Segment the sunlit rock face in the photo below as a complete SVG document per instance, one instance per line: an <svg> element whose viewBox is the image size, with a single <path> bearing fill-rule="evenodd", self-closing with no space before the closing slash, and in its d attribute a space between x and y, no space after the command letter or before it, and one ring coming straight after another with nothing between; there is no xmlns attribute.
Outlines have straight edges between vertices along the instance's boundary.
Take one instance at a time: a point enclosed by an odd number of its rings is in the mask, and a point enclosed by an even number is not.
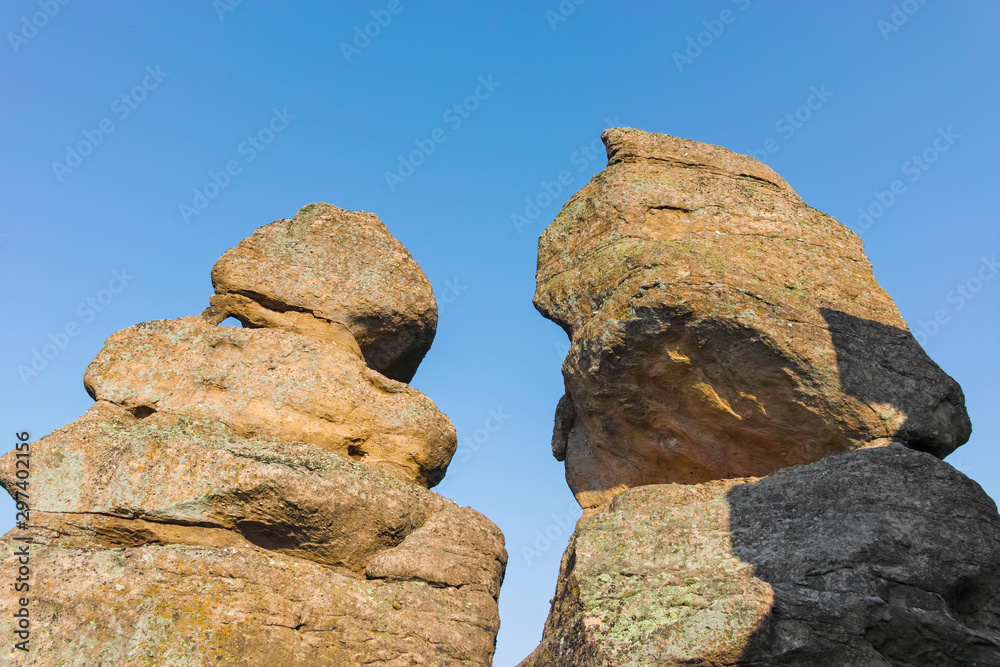
<svg viewBox="0 0 1000 667"><path fill-rule="evenodd" d="M753 159L708 145L626 128L605 131L609 166L570 199L540 239L534 306L568 333L571 345L562 368L566 391L556 407L552 448L585 515L569 540L541 643L521 667L792 665L1000 665L1000 515L979 486L940 460L968 439L971 429L960 387L920 349L888 295L877 284L859 239L843 225L806 205L779 175Z"/></svg>
<svg viewBox="0 0 1000 667"><path fill-rule="evenodd" d="M554 454L566 462L566 479L583 508L596 508L627 487L666 482L696 483L723 478L765 475L784 466L813 462L833 453L895 441L942 458L968 439L971 429L960 387L927 357L906 326L892 300L876 282L859 238L836 220L806 205L781 177L754 159L718 147L632 129L613 128L604 133L609 165L570 200L540 237L534 306L568 332L572 344L563 366L566 395L560 406L553 441Z"/></svg>
<svg viewBox="0 0 1000 667"><path fill-rule="evenodd" d="M323 206L306 207L294 218L269 225L220 259L214 304L199 316L141 323L112 335L85 373L85 386L96 402L85 416L30 445L30 523L0 538L5 568L17 572L21 549L30 548L31 595L7 585L0 594L0 632L14 638L22 596L30 598L31 645L27 656L11 640L0 653L6 663L55 667L101 665L405 665L490 666L499 629L498 598L507 558L502 532L487 518L427 490L442 479L456 447L455 427L427 396L378 369L408 380L433 337L436 310L424 274L375 216ZM0 483L12 496L23 492L14 450L0 459ZM245 321L247 328L216 326L230 315ZM259 291L239 287L261 279ZM365 299L365 289L389 290Z"/></svg>
<svg viewBox="0 0 1000 667"><path fill-rule="evenodd" d="M281 328L324 340L336 340L350 346L353 338L370 367L389 378L409 383L434 339L437 321L437 307L430 282L410 254L375 214L362 211L348 211L323 202L305 205L292 219L282 219L260 228L222 256L211 271L216 293L210 301L220 316L234 316L247 326Z"/></svg>
<svg viewBox="0 0 1000 667"><path fill-rule="evenodd" d="M401 478L430 488L442 479L457 446L455 427L428 397L404 383L388 379L367 366L359 354L333 341L323 341L282 329L246 329L216 326L198 316L142 323L111 335L84 375L85 386L96 400L108 400L141 415L159 412L218 420L242 435L313 444L366 465L382 468Z"/></svg>
<svg viewBox="0 0 1000 667"><path fill-rule="evenodd" d="M506 560L502 534L489 520L428 490L311 445L237 436L224 423L158 413L142 420L103 400L77 421L32 444L35 494L30 530L14 530L1 539L6 567L17 569L16 549L29 539L34 579L31 591L32 665L246 664L267 667L275 665L364 664L379 656L420 656L430 665L490 665L499 623L497 600ZM17 595L8 589L0 597L0 629L12 635ZM10 454L1 459L0 484L14 491L16 482ZM10 643L3 652L11 664L23 664Z"/></svg>

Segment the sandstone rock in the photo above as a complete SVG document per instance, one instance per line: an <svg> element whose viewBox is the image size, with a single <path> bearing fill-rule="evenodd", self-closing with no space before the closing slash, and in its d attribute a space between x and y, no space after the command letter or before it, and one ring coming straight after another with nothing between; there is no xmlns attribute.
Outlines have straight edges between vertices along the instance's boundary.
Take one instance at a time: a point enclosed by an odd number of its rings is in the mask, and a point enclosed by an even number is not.
<svg viewBox="0 0 1000 667"><path fill-rule="evenodd" d="M610 164L568 202L540 239L535 306L569 333L572 345L563 367L567 398L560 408L552 444L555 455L565 456L567 481L584 508L596 508L627 487L666 482L698 483L714 479L764 475L785 466L816 461L827 455L893 441L943 457L967 440L971 430L960 387L930 360L909 332L895 305L876 282L859 238L836 220L807 206L777 174L753 159L717 147L620 127L604 132Z"/></svg>
<svg viewBox="0 0 1000 667"><path fill-rule="evenodd" d="M430 282L406 249L374 214L360 211L346 211L322 202L303 207L292 220L284 219L260 228L221 257L211 272L217 295L212 297L213 315L220 321L230 314L248 327L276 327L349 346L348 333L356 340L369 366L390 378L408 383L433 341L437 320L437 310Z"/></svg>
<svg viewBox="0 0 1000 667"><path fill-rule="evenodd" d="M607 509L581 520L564 556L556 593L541 644L521 667L584 667L602 665L737 665L800 666L887 665L983 666L1000 664L1000 517L992 500L973 481L932 456L896 444L832 456L814 464L787 468L761 480L724 480L695 485L667 484L631 489L616 497Z"/></svg>
<svg viewBox="0 0 1000 667"><path fill-rule="evenodd" d="M308 444L242 437L220 422L159 413L138 420L121 407L99 400L83 417L32 445L34 524L49 514L65 523L83 520L88 531L109 520L108 528L135 529L134 538L121 533L115 537L127 545L157 541L161 529L180 535L189 528L195 541L230 530L236 536L229 539L362 573L374 555L397 545L437 513L447 511L453 504L428 490ZM13 464L0 468L0 484L14 490Z"/></svg>
<svg viewBox="0 0 1000 667"><path fill-rule="evenodd" d="M122 406L138 416L162 413L217 420L243 436L312 444L365 464L382 468L402 478L428 487L439 483L456 448L455 428L427 397L407 385L387 378L367 367L358 354L335 343L276 329L247 329L214 326L199 316L143 323L113 334L85 372L85 386L92 397Z"/></svg>
<svg viewBox="0 0 1000 667"><path fill-rule="evenodd" d="M730 548L725 493L730 485L724 482L711 482L701 485L657 485L632 489L615 498L608 511L582 518L563 557L557 587L540 646L522 663L522 667L586 667L602 665L731 665L759 622L769 612L773 600L771 587L753 577L753 567L733 554Z"/></svg>
<svg viewBox="0 0 1000 667"><path fill-rule="evenodd" d="M185 665L236 664L256 667L377 664L394 665L490 666L497 628L496 601L482 591L461 592L455 588L435 588L422 581L384 583L365 581L316 564L250 547L209 548L196 546L64 547L48 543L36 528L33 563L45 578L33 597L34 627L37 633L31 656L21 662L9 643L2 649L10 664L86 667L94 665ZM1 629L12 637L13 595L6 591L0 599ZM16 567L11 539L3 537L4 568Z"/></svg>
<svg viewBox="0 0 1000 667"><path fill-rule="evenodd" d="M505 561L494 554L505 553L502 534L494 526L469 508L448 507L430 516L420 529L409 534L398 546L381 552L368 563L365 572L370 579L381 579L389 581L425 581L433 585L461 587L485 591L495 598L499 595L500 588L503 578Z"/></svg>
<svg viewBox="0 0 1000 667"><path fill-rule="evenodd" d="M4 565L16 572L26 544L30 552L31 590L0 592L0 631L13 638L22 596L30 600L31 648L24 654L11 642L0 653L13 664L61 667L68 665L419 665L490 666L499 625L497 601L507 559L501 532L483 516L426 490L441 480L456 447L455 428L427 397L396 378L409 380L433 338L437 310L426 277L375 216L311 204L295 217L263 228L221 258L212 276L219 292L202 316L142 323L112 335L85 373L85 387L97 403L82 418L31 445L30 522L0 538ZM21 492L12 452L0 458L0 483L12 496ZM249 328L216 327L231 314Z"/></svg>
<svg viewBox="0 0 1000 667"><path fill-rule="evenodd" d="M27 661L8 644L1 652L15 665L168 665L235 664L258 665L379 664L490 665L498 626L497 597L506 559L502 535L486 518L422 488L310 445L239 436L222 423L157 413L140 420L115 405L100 400L83 418L32 444L31 529L12 531L1 539L6 569L15 568L14 539L29 538L32 570L31 613L34 642ZM8 586L0 596L0 631L12 637L15 592ZM0 483L10 492L16 490L12 452L0 459Z"/></svg>

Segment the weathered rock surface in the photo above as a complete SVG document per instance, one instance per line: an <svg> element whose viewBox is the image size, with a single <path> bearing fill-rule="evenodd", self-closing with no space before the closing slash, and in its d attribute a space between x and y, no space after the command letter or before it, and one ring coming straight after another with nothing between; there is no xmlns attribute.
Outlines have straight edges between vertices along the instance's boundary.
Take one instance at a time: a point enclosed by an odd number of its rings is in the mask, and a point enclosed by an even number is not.
<svg viewBox="0 0 1000 667"><path fill-rule="evenodd" d="M455 588L433 588L421 580L383 583L350 577L314 563L247 547L216 548L149 545L130 548L66 547L46 542L47 537L35 528L35 564L46 579L35 591L34 608L37 642L27 660L12 653L9 644L2 649L10 664L86 667L97 665L163 666L214 665L248 665L256 667L338 665L436 665L451 666L490 665L498 623L495 601L485 592L461 592ZM0 610L4 615L0 627L11 637L12 595L4 593ZM13 543L3 538L4 568L13 568Z"/></svg>
<svg viewBox="0 0 1000 667"><path fill-rule="evenodd" d="M223 255L212 270L212 280L217 294L210 300L219 320L230 314L246 326L282 328L318 339L337 341L349 346L348 333L356 340L369 366L390 378L408 383L431 345L436 330L437 310L432 288L426 276L403 245L395 239L376 215L360 211L347 211L323 202L304 206L293 219L284 219L262 227Z"/></svg>
<svg viewBox="0 0 1000 667"><path fill-rule="evenodd" d="M8 645L3 652L14 664L52 665L180 665L239 664L256 665L378 664L490 665L498 626L497 599L506 559L501 532L482 515L382 471L357 464L313 445L239 436L220 422L156 413L139 420L121 407L100 400L85 416L32 445L31 529L11 531L1 540L6 569L15 568L14 538L31 538L33 646L27 661ZM12 637L16 596L8 586L0 597L0 631ZM15 490L13 452L0 459L0 482L9 493Z"/></svg>
<svg viewBox="0 0 1000 667"><path fill-rule="evenodd" d="M443 477L456 446L455 427L425 395L371 367L409 379L434 336L435 305L424 275L374 216L313 204L293 219L269 225L225 256L218 266L220 295L202 316L142 323L112 335L85 373L85 387L97 403L77 421L30 445L30 487L19 487L14 451L0 458L0 485L30 504L30 521L0 538L3 566L17 573L27 544L31 591L4 587L0 597L0 631L14 639L16 609L30 608L30 648L26 654L12 641L0 653L11 664L62 667L72 665L361 665L487 667L492 661L499 624L498 597L507 559L502 532L483 516L427 490ZM239 317L249 328L216 327L229 314ZM243 289L260 279L263 292Z"/></svg>
<svg viewBox="0 0 1000 667"><path fill-rule="evenodd" d="M541 645L521 667L678 665L701 666L741 665L796 666L890 665L989 666L1000 664L1000 517L992 500L972 480L930 455L895 444L828 457L817 463L784 469L760 480L724 480L695 485L669 484L630 489L614 499L608 508L581 520L564 556L558 586Z"/></svg>
<svg viewBox="0 0 1000 667"><path fill-rule="evenodd" d="M896 441L942 458L968 439L971 429L960 387L928 358L908 330L892 300L877 284L859 238L834 219L809 207L768 166L718 147L620 127L604 132L610 164L568 202L540 239L535 304L541 313L561 325L572 339L563 370L567 396L558 410L552 450L566 461L566 478L583 508L596 508L627 487L666 482L698 483L714 479L765 475L784 466L812 462L834 453Z"/></svg>
<svg viewBox="0 0 1000 667"><path fill-rule="evenodd" d="M85 372L84 384L93 398L118 404L139 416L160 412L222 421L240 435L313 444L365 464L384 469L400 477L427 487L441 481L457 446L454 426L425 395L405 384L387 378L367 367L358 354L336 343L277 329L247 329L215 326L199 316L142 323L113 334Z"/></svg>

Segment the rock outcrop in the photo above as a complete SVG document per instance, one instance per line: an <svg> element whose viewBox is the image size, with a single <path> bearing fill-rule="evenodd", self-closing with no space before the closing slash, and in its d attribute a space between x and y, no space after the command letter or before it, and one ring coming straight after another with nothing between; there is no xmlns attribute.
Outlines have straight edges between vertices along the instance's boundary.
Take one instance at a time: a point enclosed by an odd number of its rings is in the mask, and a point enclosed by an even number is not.
<svg viewBox="0 0 1000 667"><path fill-rule="evenodd" d="M293 331L315 338L357 345L371 368L392 379L408 383L433 341L437 320L437 309L430 282L406 249L374 214L361 211L347 211L322 202L304 206L293 219L283 219L261 228L221 257L211 272L216 295L212 297L213 314L219 321L231 315L248 327L272 327Z"/></svg>
<svg viewBox="0 0 1000 667"><path fill-rule="evenodd" d="M630 129L611 129L604 133L609 166L572 198L540 237L535 305L542 314L561 325L572 339L563 370L567 394L558 411L552 447L557 458L565 458L567 481L584 508L596 508L627 487L666 482L697 483L720 478L765 475L784 466L813 462L829 454L896 441L942 458L968 439L971 429L960 387L930 360L910 333L891 299L877 284L858 237L834 219L809 207L766 165L718 147Z"/></svg>
<svg viewBox="0 0 1000 667"><path fill-rule="evenodd" d="M696 485L666 484L631 489L614 498L607 510L581 520L565 554L543 642L521 667L580 667L592 665L678 665L699 666L746 665L839 667L845 665L926 665L962 667L1000 665L1000 517L993 502L976 483L933 456L896 445L835 455L813 464L786 468L762 479L719 480Z"/></svg>
<svg viewBox="0 0 1000 667"><path fill-rule="evenodd" d="M370 368L347 328L335 335L258 320L248 329L215 326L221 313L215 305L202 316L144 323L114 334L85 373L85 385L97 402L82 418L31 444L30 523L1 538L5 568L18 567L17 546L29 548L32 576L30 593L31 651L25 655L8 646L3 653L12 664L39 665L357 665L491 665L499 623L497 602L506 562L503 535L489 520L426 489L441 479L456 445L453 425L425 395ZM323 281L392 284L392 263L352 271L347 262L339 273L294 274L319 283L288 290L334 294ZM315 250L310 234L284 239L280 259L298 267L309 265ZM0 598L0 632L13 636L18 598L9 588ZM0 484L14 496L19 490L13 451L0 459ZM321 216L303 224L314 237L327 237L324 226L341 224ZM348 317L372 312L345 306ZM391 341L391 325L380 330ZM342 213L368 220L370 214Z"/></svg>
<svg viewBox="0 0 1000 667"><path fill-rule="evenodd" d="M314 339L288 331L214 326L199 316L142 323L113 334L85 372L84 385L95 400L107 400L140 415L162 412L222 421L239 434L310 443L365 464L383 468L404 479L430 487L441 481L457 446L455 428L427 397L406 384L389 379L367 367L361 357L335 342Z"/></svg>
<svg viewBox="0 0 1000 667"><path fill-rule="evenodd" d="M1000 665L1000 514L983 489L940 459L967 440L971 430L960 387L927 357L874 277L858 238L835 220L810 208L765 165L717 147L623 128L605 132L610 165L570 200L540 239L535 306L569 333L572 345L563 366L566 392L556 408L552 453L566 464L566 479L585 512L567 548L541 643L522 667L793 665Z"/></svg>

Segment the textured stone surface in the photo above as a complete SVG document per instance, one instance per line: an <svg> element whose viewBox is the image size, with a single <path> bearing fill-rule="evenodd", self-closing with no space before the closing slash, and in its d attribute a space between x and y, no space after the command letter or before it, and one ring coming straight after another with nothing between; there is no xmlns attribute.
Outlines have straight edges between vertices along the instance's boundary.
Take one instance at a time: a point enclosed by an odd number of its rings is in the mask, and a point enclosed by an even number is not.
<svg viewBox="0 0 1000 667"><path fill-rule="evenodd" d="M630 129L611 129L604 133L610 165L571 199L540 238L535 306L569 333L572 345L562 369L568 398L560 407L553 442L554 454L565 457L567 480L584 508L599 506L624 488L646 484L765 475L784 466L815 461L829 454L895 441L943 457L967 440L971 429L960 387L928 358L906 327L891 299L877 284L859 238L834 219L809 207L768 166L718 147Z"/></svg>
<svg viewBox="0 0 1000 667"><path fill-rule="evenodd" d="M85 373L85 386L93 398L119 404L140 417L154 411L221 421L238 434L291 442L303 441L428 487L439 483L456 448L455 428L427 397L407 385L387 378L367 367L359 355L333 342L318 340L285 330L218 327L199 317L146 322L113 334Z"/></svg>
<svg viewBox="0 0 1000 667"><path fill-rule="evenodd" d="M784 469L762 480L721 480L698 485L654 485L624 491L606 509L580 521L564 557L557 590L540 647L522 663L523 667L679 665L702 666L738 665L799 666L887 665L983 666L1000 664L1000 520L995 505L976 483L932 456L896 444L829 457L817 463Z"/></svg>
<svg viewBox="0 0 1000 667"><path fill-rule="evenodd" d="M258 667L336 665L444 665L453 666L490 665L498 623L495 600L486 592L432 587L422 581L384 582L366 581L313 563L249 547L217 548L151 545L129 548L69 547L47 544L37 529L34 562L42 582L35 587L32 610L37 641L27 659L14 654L9 642L1 651L10 664L90 667L96 665L174 666L251 665ZM5 591L0 599L1 629L11 637L12 596ZM12 543L3 538L4 568L12 568Z"/></svg>
<svg viewBox="0 0 1000 667"><path fill-rule="evenodd" d="M653 485L630 490L615 498L609 509L581 519L563 557L556 592L540 646L521 666L525 667L559 667L677 665L731 665L772 606L772 588L753 576L753 567L732 553L725 493L735 482L711 482L701 485Z"/></svg>
<svg viewBox="0 0 1000 667"><path fill-rule="evenodd" d="M323 202L304 206L293 219L280 220L260 228L221 257L211 272L216 294L210 301L220 316L233 315L246 326L282 328L323 340L335 340L347 345L347 332L356 340L369 366L390 378L408 383L434 339L438 312L430 283L404 246L396 240L375 214L359 211L347 211Z"/></svg>
<svg viewBox="0 0 1000 667"><path fill-rule="evenodd" d="M13 639L0 652L3 663L46 666L137 665L209 666L352 665L486 667L491 664L499 627L498 598L507 559L502 533L489 520L426 489L442 479L457 444L454 426L426 396L395 378L409 380L432 340L437 312L426 276L374 215L310 204L295 217L263 228L220 259L212 276L219 292L202 316L142 323L112 335L85 372L84 385L96 402L83 417L30 445L30 488L19 487L14 451L0 458L0 483L12 496L27 491L31 520L0 538L1 566L17 572L27 544L31 590L0 592L0 633L15 638L16 610L28 605L31 623L30 652L18 651ZM217 327L230 314L248 328Z"/></svg>
<svg viewBox="0 0 1000 667"><path fill-rule="evenodd" d="M501 532L483 516L382 471L357 464L313 445L238 436L222 423L156 413L139 420L120 407L101 401L79 420L32 444L31 529L15 529L1 540L6 569L14 568L14 538L30 538L32 573L31 608L34 643L27 661L6 645L1 654L21 665L258 665L377 664L490 665L499 623L497 600L506 558ZM8 586L0 597L0 632L11 637L15 594ZM0 483L10 492L16 489L12 453L0 458Z"/></svg>

